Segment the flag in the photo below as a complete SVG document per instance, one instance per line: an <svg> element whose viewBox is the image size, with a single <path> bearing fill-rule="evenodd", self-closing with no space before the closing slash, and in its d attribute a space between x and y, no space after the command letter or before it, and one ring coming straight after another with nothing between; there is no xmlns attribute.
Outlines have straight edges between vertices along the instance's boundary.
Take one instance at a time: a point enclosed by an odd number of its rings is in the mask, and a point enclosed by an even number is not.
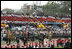
<svg viewBox="0 0 72 49"><path fill-rule="evenodd" d="M57 40L55 38L54 42L54 46L57 47Z"/></svg>
<svg viewBox="0 0 72 49"><path fill-rule="evenodd" d="M28 32L30 28L31 27L27 27L26 30L26 39L28 36Z"/></svg>
<svg viewBox="0 0 72 49"><path fill-rule="evenodd" d="M26 34L26 30L27 32L28 27L26 27L25 32Z"/></svg>
<svg viewBox="0 0 72 49"><path fill-rule="evenodd" d="M31 35L32 33L31 26L29 30L31 31Z"/></svg>
<svg viewBox="0 0 72 49"><path fill-rule="evenodd" d="M27 30L28 26L27 28L26 26L25 31L25 36L27 32Z"/></svg>
<svg viewBox="0 0 72 49"><path fill-rule="evenodd" d="M14 31L14 41L16 36L15 32Z"/></svg>
<svg viewBox="0 0 72 49"><path fill-rule="evenodd" d="M25 35L25 32L24 33Z"/></svg>

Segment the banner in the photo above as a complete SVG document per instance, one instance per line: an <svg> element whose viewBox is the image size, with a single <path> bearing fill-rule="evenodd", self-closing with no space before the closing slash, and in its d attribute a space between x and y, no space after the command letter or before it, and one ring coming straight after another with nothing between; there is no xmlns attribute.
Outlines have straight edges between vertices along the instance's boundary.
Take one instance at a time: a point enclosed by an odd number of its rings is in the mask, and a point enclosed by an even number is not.
<svg viewBox="0 0 72 49"><path fill-rule="evenodd" d="M62 23L50 22L46 22L43 24L62 24Z"/></svg>
<svg viewBox="0 0 72 49"><path fill-rule="evenodd" d="M68 23L67 25L64 25L64 27L68 27Z"/></svg>
<svg viewBox="0 0 72 49"><path fill-rule="evenodd" d="M56 20L57 23L62 23L62 20Z"/></svg>
<svg viewBox="0 0 72 49"><path fill-rule="evenodd" d="M5 27L7 25L5 24L1 24L1 27Z"/></svg>

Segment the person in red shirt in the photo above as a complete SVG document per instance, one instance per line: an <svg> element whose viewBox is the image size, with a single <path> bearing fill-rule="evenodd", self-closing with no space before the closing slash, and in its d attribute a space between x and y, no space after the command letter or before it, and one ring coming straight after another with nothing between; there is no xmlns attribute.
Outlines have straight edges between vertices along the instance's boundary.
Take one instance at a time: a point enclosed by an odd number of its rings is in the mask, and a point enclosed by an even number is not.
<svg viewBox="0 0 72 49"><path fill-rule="evenodd" d="M7 48L7 46L4 47Z"/></svg>
<svg viewBox="0 0 72 49"><path fill-rule="evenodd" d="M60 42L60 39L58 39L57 42L57 48Z"/></svg>
<svg viewBox="0 0 72 49"><path fill-rule="evenodd" d="M22 47L23 48L24 48L23 44Z"/></svg>
<svg viewBox="0 0 72 49"><path fill-rule="evenodd" d="M15 48L15 45L13 45L12 48Z"/></svg>
<svg viewBox="0 0 72 49"><path fill-rule="evenodd" d="M10 48L8 44L7 47L8 48Z"/></svg>
<svg viewBox="0 0 72 49"><path fill-rule="evenodd" d="M63 40L61 38L60 43L60 45L63 46Z"/></svg>
<svg viewBox="0 0 72 49"><path fill-rule="evenodd" d="M65 44L67 39L66 38L65 39L64 38Z"/></svg>

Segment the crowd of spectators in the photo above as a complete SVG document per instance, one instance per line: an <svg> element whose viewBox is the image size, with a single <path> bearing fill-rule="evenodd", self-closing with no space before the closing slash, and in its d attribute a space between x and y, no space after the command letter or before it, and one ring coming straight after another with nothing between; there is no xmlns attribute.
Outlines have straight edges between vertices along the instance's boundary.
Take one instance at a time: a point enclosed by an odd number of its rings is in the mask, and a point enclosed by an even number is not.
<svg viewBox="0 0 72 49"><path fill-rule="evenodd" d="M15 40L17 41L15 42L12 44L12 43L4 45L1 45L1 48L71 48L71 39L67 38L60 39L59 37L59 39L57 38L53 39L47 39L46 42L44 38L44 41L32 41L29 39L26 43L25 39L23 42L25 42L25 44L21 43L21 40L19 39Z"/></svg>
<svg viewBox="0 0 72 49"><path fill-rule="evenodd" d="M12 16L16 17L14 16L19 17L24 17L26 15L22 14L21 15L19 14L13 14L1 13L1 16ZM65 15L59 15L61 16L55 15L51 15L57 19L58 18L62 19L63 18L71 18L71 15L63 16ZM45 15L41 16L37 15L31 15L27 14L26 13L27 17L34 17L32 16L40 18L41 17L45 18L49 16L50 15Z"/></svg>
<svg viewBox="0 0 72 49"><path fill-rule="evenodd" d="M32 26L31 27L29 23L28 26L26 23L24 27L23 25L21 26L14 26L14 25L10 27L12 28L8 28L10 29L4 27L2 28L1 29L1 43L4 41L6 44L3 45L1 44L1 48L71 48L71 25L70 23L68 27L64 27L63 25L61 26L57 26L56 24L54 25L45 25L46 29L45 31L43 28L39 28ZM9 16L15 16L22 17L20 16L25 17L23 15L19 16L21 15L17 16L19 15L12 15L14 14L10 15ZM3 14L2 16L8 16L8 15ZM44 15L43 18L45 18ZM31 15L30 18L32 17ZM37 17L39 18L38 15Z"/></svg>
<svg viewBox="0 0 72 49"><path fill-rule="evenodd" d="M24 46L22 46L22 48L49 48L49 47L51 48L52 47L54 48L54 47L57 47L58 48L60 47L60 48L63 47L63 48L66 48L67 47L70 48L71 45L70 45L71 40L68 39L71 38L71 29L70 26L69 27L63 27L61 28L60 27L59 28L54 26L56 26L48 25L48 26L46 25L46 27L48 27L48 30L44 30L48 32L39 32L39 31L42 31L43 29L38 29L39 28L33 27L33 26L27 26L30 27L30 30L28 31L28 37L26 37L26 34L24 34L25 32L24 29L23 30L6 30L6 28L4 28L1 30L1 43L2 41L5 41L7 45L5 48L9 48L7 46L10 46L11 45L11 48L17 47L18 48L19 47L20 48L20 41L24 42L22 43ZM45 39L45 37L48 38L50 40L54 41L57 44L57 46L56 45L54 45L54 42L53 45L51 45L48 43L49 44L49 46L48 45L43 45L42 43L41 45L36 45L35 47L34 45L29 45L29 47L26 45L25 44L29 44L27 43L28 41L34 42L35 40L39 40L39 42L42 41L44 43L44 39ZM11 42L14 41L17 43L17 46L14 45L11 45ZM64 41L63 40L61 41L61 38L63 38L67 40L65 43L63 43ZM52 39L53 38L57 39L57 40L59 40L59 41L57 41ZM60 39L58 39L59 37ZM48 42L49 42L49 41ZM60 41L60 42L59 41ZM59 42L59 43L58 43Z"/></svg>

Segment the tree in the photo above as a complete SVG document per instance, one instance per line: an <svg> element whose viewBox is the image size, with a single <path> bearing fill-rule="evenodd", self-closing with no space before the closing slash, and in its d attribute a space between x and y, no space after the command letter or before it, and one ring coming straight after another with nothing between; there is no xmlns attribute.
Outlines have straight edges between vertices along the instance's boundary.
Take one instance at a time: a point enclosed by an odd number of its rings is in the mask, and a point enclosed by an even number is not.
<svg viewBox="0 0 72 49"><path fill-rule="evenodd" d="M14 13L14 10L12 9L6 8L1 11L3 12L7 12L9 14Z"/></svg>
<svg viewBox="0 0 72 49"><path fill-rule="evenodd" d="M22 13L22 11L20 10L16 11L15 14L17 14L21 15Z"/></svg>
<svg viewBox="0 0 72 49"><path fill-rule="evenodd" d="M71 1L64 1L62 2L61 3L62 7L60 11L63 13L65 14L63 15L67 15L71 14L71 10L68 9L71 8Z"/></svg>
<svg viewBox="0 0 72 49"><path fill-rule="evenodd" d="M47 4L42 7L43 8L43 12L47 15L57 15L55 14L59 15L63 15L61 14L66 15L67 15L71 14L71 10L69 10L71 7L71 1L55 1L57 2L53 1L49 1Z"/></svg>

